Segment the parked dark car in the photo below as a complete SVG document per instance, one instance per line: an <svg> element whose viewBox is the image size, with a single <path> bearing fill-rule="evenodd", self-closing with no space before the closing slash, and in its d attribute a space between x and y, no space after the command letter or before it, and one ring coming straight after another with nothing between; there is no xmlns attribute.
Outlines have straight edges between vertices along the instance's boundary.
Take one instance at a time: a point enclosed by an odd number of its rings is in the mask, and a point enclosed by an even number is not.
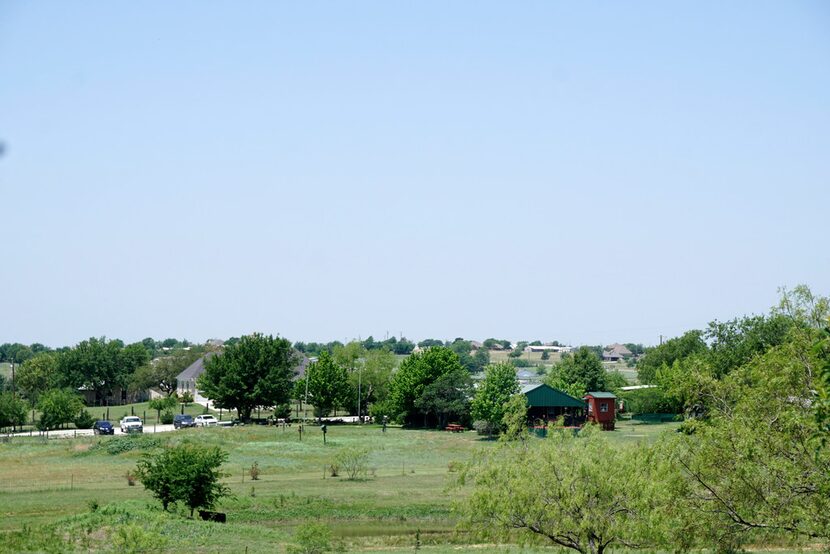
<svg viewBox="0 0 830 554"><path fill-rule="evenodd" d="M187 414L176 414L174 418L173 424L175 429L190 427L195 427L196 424L192 416Z"/></svg>
<svg viewBox="0 0 830 554"><path fill-rule="evenodd" d="M93 424L92 428L95 435L114 435L114 428L110 422L105 420L98 420Z"/></svg>

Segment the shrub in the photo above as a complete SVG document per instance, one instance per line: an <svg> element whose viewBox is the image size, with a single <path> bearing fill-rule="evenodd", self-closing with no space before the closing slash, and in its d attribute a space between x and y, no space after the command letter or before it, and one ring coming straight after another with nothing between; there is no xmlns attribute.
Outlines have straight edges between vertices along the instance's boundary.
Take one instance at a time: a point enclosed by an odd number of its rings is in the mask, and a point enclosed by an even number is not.
<svg viewBox="0 0 830 554"><path fill-rule="evenodd" d="M166 511L171 503L181 502L190 509L191 518L195 508L211 508L218 499L229 494L230 490L219 481L225 475L218 469L227 460L228 454L219 448L185 443L180 445L168 448L155 455L145 454L138 463L137 474L143 485L161 501L163 507Z"/></svg>
<svg viewBox="0 0 830 554"><path fill-rule="evenodd" d="M332 537L330 529L326 526L320 523L307 523L298 527L294 536L295 544L289 545L287 552L290 554L323 554L332 550L331 541Z"/></svg>
<svg viewBox="0 0 830 554"><path fill-rule="evenodd" d="M132 434L124 436L117 437L99 444L103 444L108 454L116 455L134 450L146 450L155 449L160 447L165 443L161 437L145 435L135 435Z"/></svg>
<svg viewBox="0 0 830 554"><path fill-rule="evenodd" d="M497 427L489 422L484 420L478 420L473 423L473 427L476 431L478 435L485 435L489 436L492 435L498 431Z"/></svg>
<svg viewBox="0 0 830 554"><path fill-rule="evenodd" d="M336 455L334 465L345 472L348 480L353 480L365 477L368 469L369 453L368 449L353 447L343 449Z"/></svg>
<svg viewBox="0 0 830 554"><path fill-rule="evenodd" d="M74 424L76 428L81 429L90 429L94 423L95 419L93 417L86 409L82 409L74 419Z"/></svg>
<svg viewBox="0 0 830 554"><path fill-rule="evenodd" d="M174 420L174 415L171 410L170 412L169 410L161 414L161 416L160 420L161 424L172 424Z"/></svg>
<svg viewBox="0 0 830 554"><path fill-rule="evenodd" d="M131 523L117 527L111 538L114 549L118 551L133 554L141 554L160 553L165 551L166 547L167 539L159 533L144 529L141 525L134 523Z"/></svg>

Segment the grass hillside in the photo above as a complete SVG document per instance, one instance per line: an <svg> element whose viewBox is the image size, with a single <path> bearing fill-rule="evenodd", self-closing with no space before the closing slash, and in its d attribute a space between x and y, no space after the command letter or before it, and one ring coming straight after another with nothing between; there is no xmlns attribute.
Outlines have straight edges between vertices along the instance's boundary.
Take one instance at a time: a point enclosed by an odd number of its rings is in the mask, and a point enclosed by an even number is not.
<svg viewBox="0 0 830 554"><path fill-rule="evenodd" d="M411 549L417 536L423 546L442 544L436 551L469 541L466 536L457 534L451 509L452 495L446 490L458 462L467 461L478 448L492 448L494 444L468 432L463 434L390 428L384 434L378 426L329 426L326 445L318 427L307 426L301 442L296 428L253 427L193 429L155 435L83 438L44 441L26 438L0 444L0 533L0 551L47 550L36 541L72 537L76 549L125 549L127 544L150 545L139 551L240 552L270 552L289 540L298 524L319 520L331 528L335 537L350 551ZM223 500L217 509L227 513L227 525L190 520L185 514L166 514L140 484L129 486L125 477L142 454L168 445L190 440L222 447L229 452L226 481L235 497ZM369 479L349 482L342 477L331 478L329 467L338 451L351 445L371 450ZM653 440L661 430L673 428L674 424L648 425L622 421L619 430L607 435L622 444ZM251 481L248 471L255 461L262 472L258 481ZM36 534L23 528L38 529Z"/></svg>

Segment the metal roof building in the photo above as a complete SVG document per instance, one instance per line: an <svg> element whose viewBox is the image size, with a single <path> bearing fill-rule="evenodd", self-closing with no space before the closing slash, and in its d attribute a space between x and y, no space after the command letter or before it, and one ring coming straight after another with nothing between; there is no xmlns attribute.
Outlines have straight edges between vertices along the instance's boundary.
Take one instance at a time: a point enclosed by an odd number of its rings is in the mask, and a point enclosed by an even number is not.
<svg viewBox="0 0 830 554"><path fill-rule="evenodd" d="M528 416L531 421L545 424L552 419L563 418L563 425L570 426L584 424L587 404L582 400L573 397L544 383L541 384L529 384L522 387L520 392L526 397L528 405Z"/></svg>

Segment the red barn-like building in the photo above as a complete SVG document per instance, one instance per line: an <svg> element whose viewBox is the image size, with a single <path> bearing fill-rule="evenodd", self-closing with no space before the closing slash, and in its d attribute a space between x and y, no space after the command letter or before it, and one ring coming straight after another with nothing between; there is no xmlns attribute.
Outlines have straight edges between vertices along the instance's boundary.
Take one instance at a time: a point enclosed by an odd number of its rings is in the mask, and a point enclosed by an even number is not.
<svg viewBox="0 0 830 554"><path fill-rule="evenodd" d="M616 405L616 396L608 392L589 392L583 397L588 404L588 420L601 425L603 430L614 430L615 425Z"/></svg>

